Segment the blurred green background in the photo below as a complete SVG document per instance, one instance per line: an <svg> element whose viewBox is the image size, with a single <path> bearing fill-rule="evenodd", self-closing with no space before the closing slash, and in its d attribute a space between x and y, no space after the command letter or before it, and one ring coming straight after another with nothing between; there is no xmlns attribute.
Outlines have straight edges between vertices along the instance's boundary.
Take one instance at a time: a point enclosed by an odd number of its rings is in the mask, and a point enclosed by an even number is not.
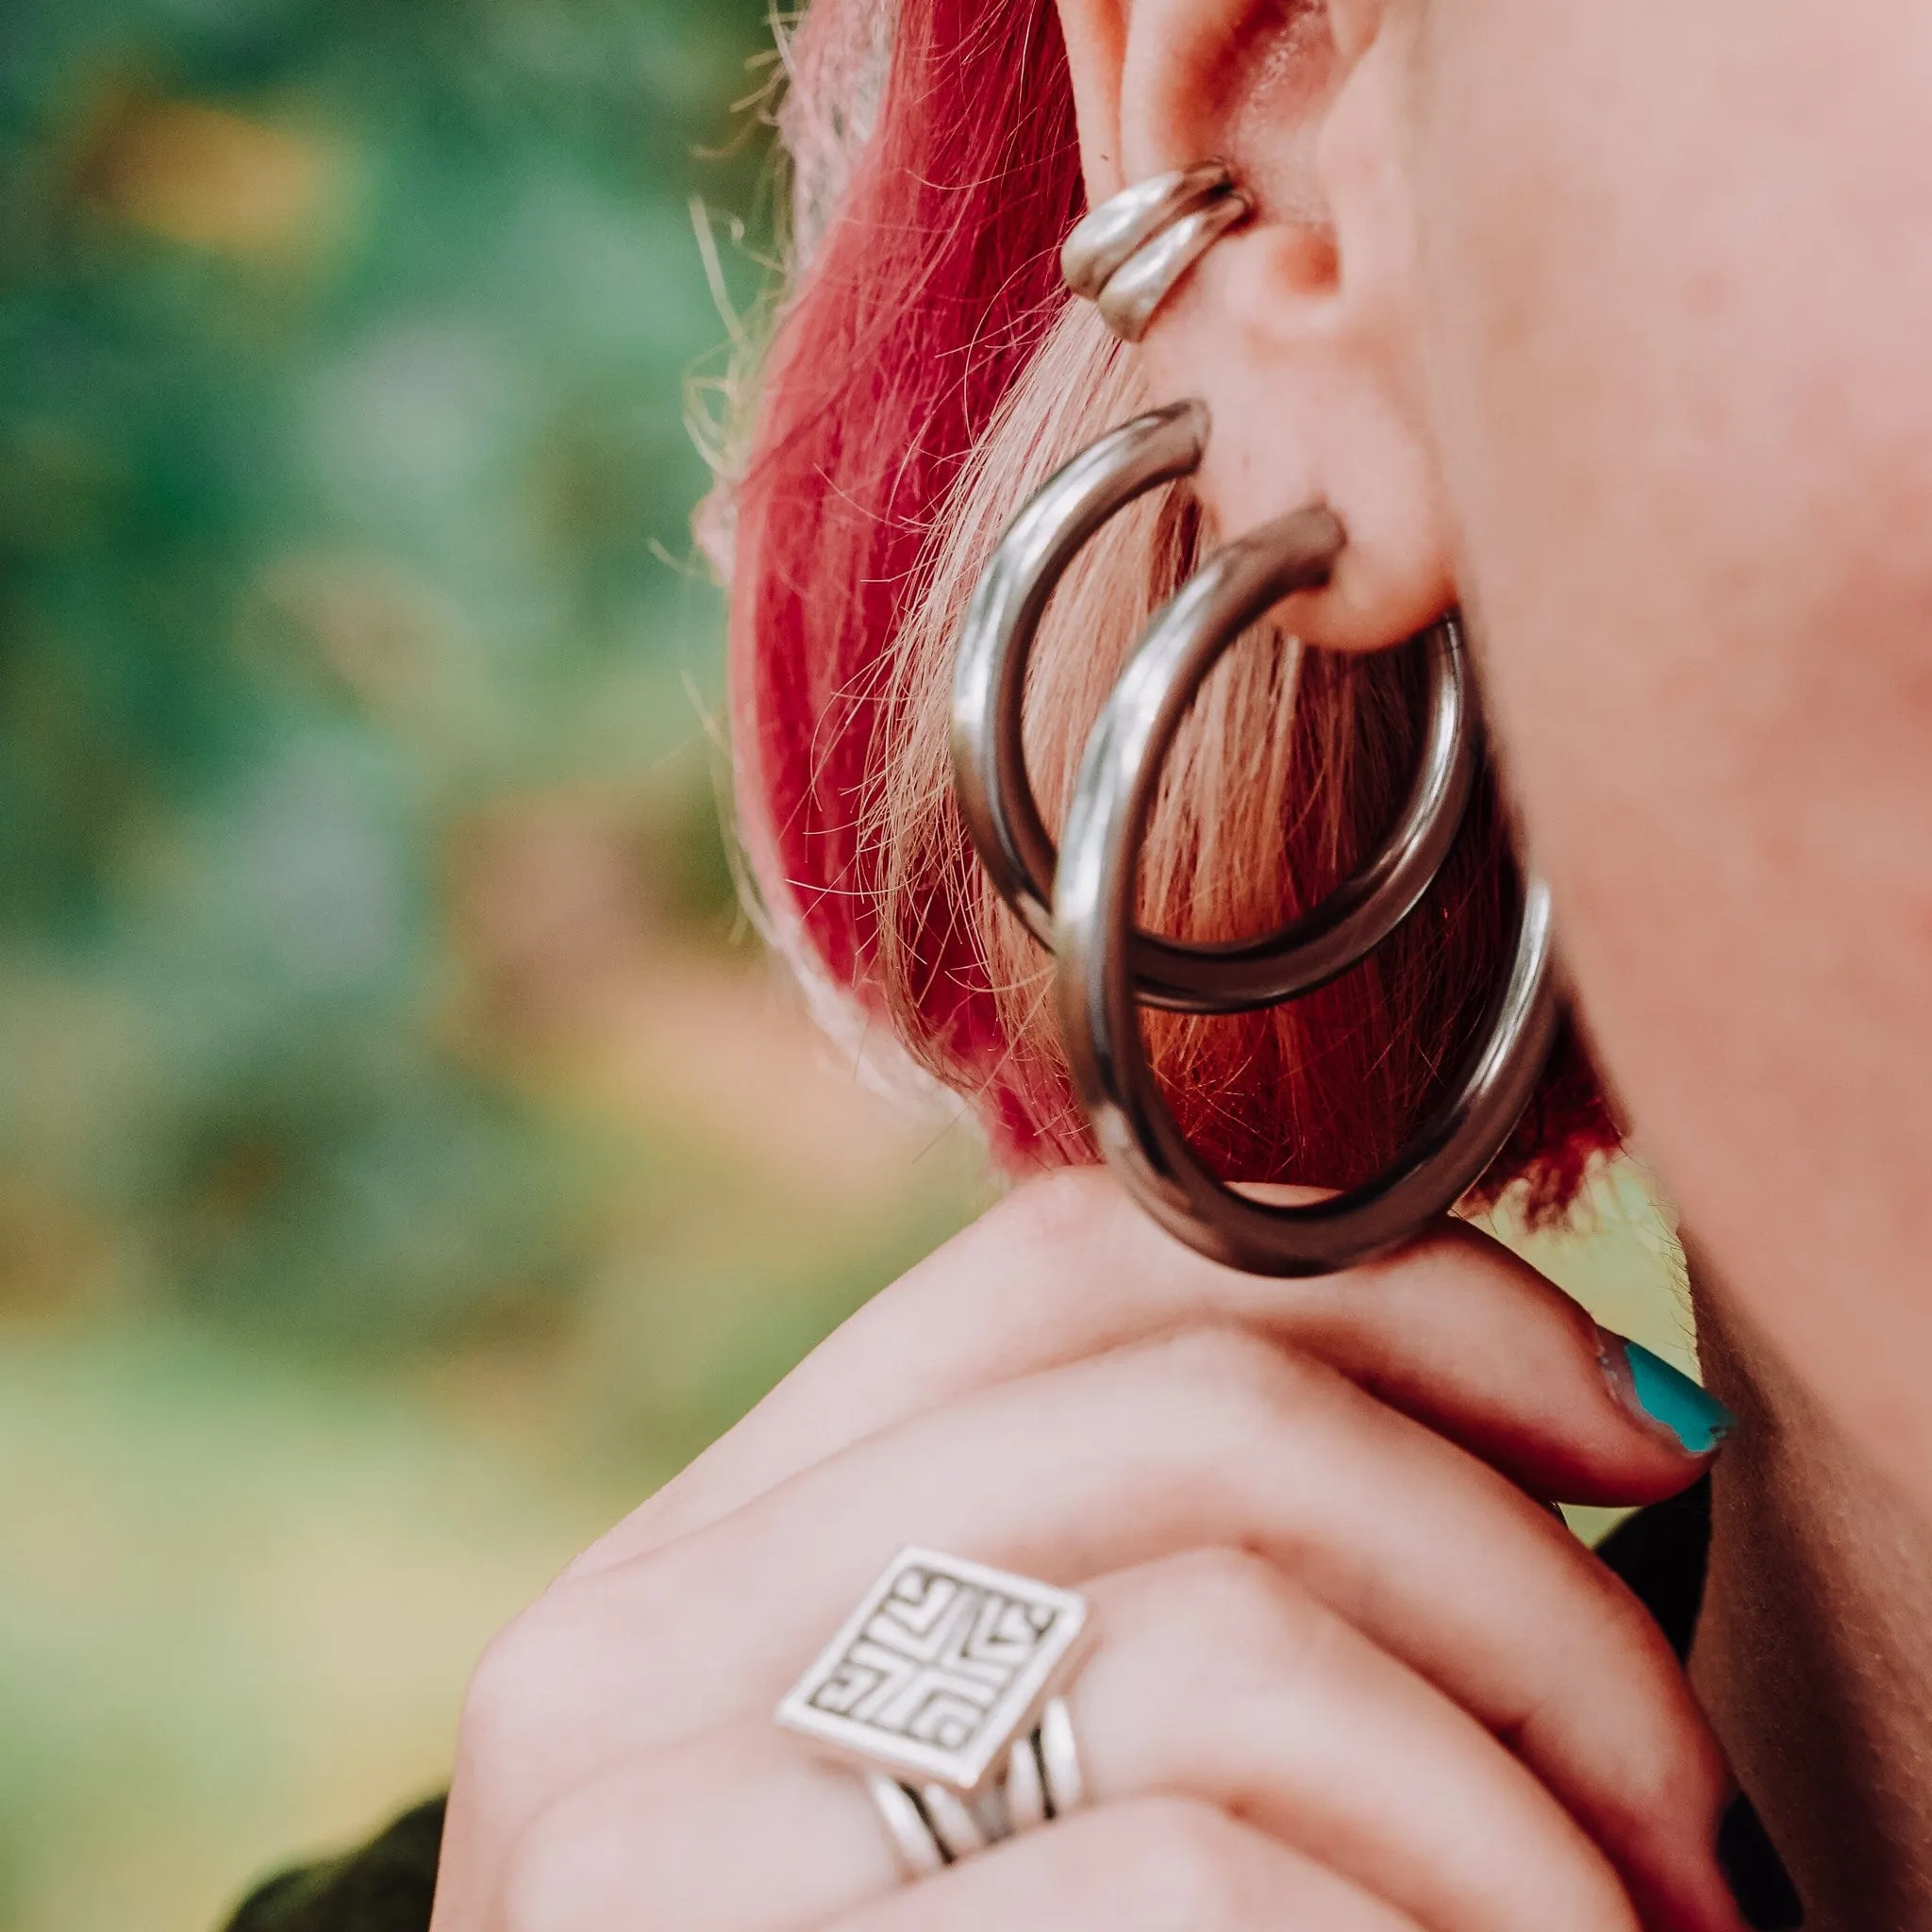
<svg viewBox="0 0 1932 1932"><path fill-rule="evenodd" d="M774 78L760 0L11 0L0 12L0 1924L31 1932L205 1928L262 1864L360 1831L443 1777L459 1686L481 1641L573 1553L727 1423L848 1307L957 1221L974 1199L971 1158L860 1092L786 1001L739 926L718 817L719 600L688 534L708 475L686 417L712 418L731 325L763 288L761 93Z"/></svg>
<svg viewBox="0 0 1932 1932"><path fill-rule="evenodd" d="M480 1643L577 1549L733 1420L823 1332L985 1198L970 1145L874 1098L816 1037L741 927L719 819L720 603L689 538L735 322L765 290L766 143L755 105L775 78L759 0L9 0L0 11L0 1924L23 1932L208 1932L242 1886L275 1860L360 1835L444 1777L461 1684ZM1634 1194L1628 1241L1564 1251L1624 1324L1681 1354L1660 1234Z"/></svg>

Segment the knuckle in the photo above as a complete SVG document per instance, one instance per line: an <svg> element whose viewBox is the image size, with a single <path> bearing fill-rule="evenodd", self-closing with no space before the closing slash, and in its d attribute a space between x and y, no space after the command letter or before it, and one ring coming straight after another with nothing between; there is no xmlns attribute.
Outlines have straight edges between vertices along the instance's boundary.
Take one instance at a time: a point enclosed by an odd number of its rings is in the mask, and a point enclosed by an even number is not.
<svg viewBox="0 0 1932 1932"><path fill-rule="evenodd" d="M1248 1922L1248 1861L1242 1857L1239 1826L1221 1810L1203 1801L1166 1794L1137 1800L1116 1807L1115 1843L1108 1848L1125 1893L1136 1901L1136 1921L1153 1932L1214 1932Z"/></svg>
<svg viewBox="0 0 1932 1932"><path fill-rule="evenodd" d="M1318 1394L1320 1370L1305 1359L1239 1327L1206 1324L1185 1328L1132 1351L1122 1369L1127 1379L1115 1390L1115 1405L1137 1444L1135 1458L1170 1501L1194 1509L1205 1533L1200 1541L1240 1542L1248 1540L1240 1526L1260 1511L1270 1512L1264 1472L1294 1458L1307 1442L1310 1397Z"/></svg>
<svg viewBox="0 0 1932 1932"><path fill-rule="evenodd" d="M1288 1587L1280 1573L1264 1557L1249 1550L1219 1546L1183 1553L1143 1574L1147 1614L1165 1627L1185 1627L1194 1638L1210 1633L1217 1648L1251 1648L1278 1637L1288 1617Z"/></svg>
<svg viewBox="0 0 1932 1932"><path fill-rule="evenodd" d="M493 1922L504 1932L559 1932L583 1918L582 1902L598 1889L600 1869L610 1841L594 1792L571 1794L546 1807L517 1839L501 1873Z"/></svg>
<svg viewBox="0 0 1932 1932"><path fill-rule="evenodd" d="M1245 1548L1204 1548L1161 1560L1121 1579L1123 1595L1118 1622L1140 1664L1167 1677L1185 1673L1196 1697L1218 1706L1249 1707L1257 1697L1295 1699L1297 1685L1329 1680L1338 1670L1346 1669L1357 1638L1349 1624L1303 1591L1271 1560Z"/></svg>
<svg viewBox="0 0 1932 1932"><path fill-rule="evenodd" d="M1625 1793L1633 1837L1661 1828L1674 1830L1681 1820L1716 1819L1732 1787L1727 1762L1703 1714L1686 1698L1646 1698L1640 1693L1630 1704L1640 1719L1615 1767Z"/></svg>
<svg viewBox="0 0 1932 1932"><path fill-rule="evenodd" d="M1246 1329L1225 1324L1201 1324L1178 1330L1158 1347L1164 1368L1182 1391L1206 1403L1215 1411L1227 1414L1242 1425L1252 1424L1257 1413L1269 1419L1307 1391L1313 1369L1305 1359Z"/></svg>
<svg viewBox="0 0 1932 1932"><path fill-rule="evenodd" d="M549 1596L520 1613L489 1641L472 1673L462 1702L460 1724L465 1759L488 1761L513 1748L541 1724L544 1711L555 1707L558 1680L567 1646Z"/></svg>
<svg viewBox="0 0 1932 1932"><path fill-rule="evenodd" d="M987 1219L1001 1223L1005 1235L1027 1247L1055 1252L1066 1249L1081 1252L1097 1224L1106 1217L1114 1191L1103 1169L1066 1166L1030 1179L1011 1192Z"/></svg>

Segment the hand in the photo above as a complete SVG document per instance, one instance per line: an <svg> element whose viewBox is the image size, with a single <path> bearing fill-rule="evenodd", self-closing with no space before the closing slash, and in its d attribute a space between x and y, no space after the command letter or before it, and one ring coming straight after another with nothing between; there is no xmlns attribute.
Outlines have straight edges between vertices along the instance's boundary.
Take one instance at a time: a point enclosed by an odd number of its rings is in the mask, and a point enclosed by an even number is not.
<svg viewBox="0 0 1932 1932"><path fill-rule="evenodd" d="M1537 1499L1649 1502L1684 1487L1706 1466L1617 1399L1593 1324L1541 1277L1474 1231L1451 1224L1385 1263L1314 1283L1267 1282L1214 1267L1174 1245L1096 1173L1033 1183L874 1300L715 1448L584 1557L485 1655L466 1705L433 1932L603 1932L646 1924L694 1932L882 1932L1009 1923L1139 1932L1290 1924L1313 1932L1739 1932L1712 1849L1730 1775L1668 1649L1641 1608ZM916 1541L1089 1591L1100 1644L1068 1692L1094 1807L905 1889L861 1784L773 1725L776 1701L899 1546Z"/></svg>

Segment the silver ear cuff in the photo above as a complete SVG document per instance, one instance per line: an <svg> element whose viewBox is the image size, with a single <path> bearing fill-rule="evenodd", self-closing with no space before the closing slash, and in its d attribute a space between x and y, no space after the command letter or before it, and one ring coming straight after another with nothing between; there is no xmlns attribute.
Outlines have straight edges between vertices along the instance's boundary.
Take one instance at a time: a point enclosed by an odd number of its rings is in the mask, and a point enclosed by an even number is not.
<svg viewBox="0 0 1932 1932"><path fill-rule="evenodd" d="M1156 311L1211 246L1249 216L1252 207L1223 162L1209 161L1138 183L1104 203L1076 225L1062 247L1061 269L1068 289L1094 303L1112 332L1127 342L1141 341Z"/></svg>
<svg viewBox="0 0 1932 1932"><path fill-rule="evenodd" d="M1051 590L1079 547L1114 511L1158 484L1192 473L1206 449L1206 406L1189 401L1136 419L1073 460L1022 510L988 564L967 611L955 671L953 749L958 795L972 841L996 887L1056 958L1056 1003L1071 1073L1105 1158L1142 1206L1180 1239L1212 1258L1262 1274L1303 1275L1346 1269L1404 1242L1461 1198L1497 1157L1535 1088L1556 1027L1548 894L1539 881L1526 882L1512 968L1488 1005L1476 1047L1449 1079L1442 1098L1390 1169L1366 1184L1309 1208L1269 1207L1229 1188L1189 1147L1158 1091L1140 1033L1140 1005L1212 1014L1249 1010L1309 992L1365 958L1416 908L1453 844L1472 791L1480 736L1458 627L1449 619L1413 642L1429 655L1428 717L1417 778L1394 826L1352 879L1279 933L1234 945L1193 945L1138 932L1133 918L1140 853L1166 753L1206 675L1241 633L1286 595L1324 585L1346 537L1332 511L1313 506L1251 533L1222 550L1157 617L1122 675L1089 740L1058 856L1024 772L1021 729L1026 655Z"/></svg>

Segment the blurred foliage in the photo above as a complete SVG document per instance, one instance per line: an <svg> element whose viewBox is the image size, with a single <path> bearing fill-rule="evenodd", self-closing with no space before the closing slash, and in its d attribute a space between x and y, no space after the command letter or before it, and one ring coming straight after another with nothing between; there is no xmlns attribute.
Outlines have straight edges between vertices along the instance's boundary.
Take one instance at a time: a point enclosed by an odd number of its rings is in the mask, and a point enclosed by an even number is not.
<svg viewBox="0 0 1932 1932"><path fill-rule="evenodd" d="M968 1211L972 1167L854 1088L740 937L715 788L721 598L693 558L689 518L709 477L684 422L688 388L721 372L735 315L760 295L758 96L774 73L761 0L7 0L0 8L0 1925L6 1932L205 1931L266 1865L358 1834L446 1776L460 1688L480 1644L578 1549L734 1420L835 1323Z"/></svg>
<svg viewBox="0 0 1932 1932"><path fill-rule="evenodd" d="M198 1301L232 1319L377 1346L439 1338L570 1290L592 1260L602 1156L584 1122L504 1074L486 1027L463 1022L462 861L494 800L566 788L658 824L672 770L683 854L660 868L713 919L726 892L703 762L680 754L715 683L716 594L691 566L688 518L708 479L681 419L685 377L724 336L713 283L756 280L749 248L725 249L708 278L691 207L752 208L762 154L732 104L756 90L768 33L758 0L12 0L0 13L0 1306L57 1300L84 1287Z"/></svg>

